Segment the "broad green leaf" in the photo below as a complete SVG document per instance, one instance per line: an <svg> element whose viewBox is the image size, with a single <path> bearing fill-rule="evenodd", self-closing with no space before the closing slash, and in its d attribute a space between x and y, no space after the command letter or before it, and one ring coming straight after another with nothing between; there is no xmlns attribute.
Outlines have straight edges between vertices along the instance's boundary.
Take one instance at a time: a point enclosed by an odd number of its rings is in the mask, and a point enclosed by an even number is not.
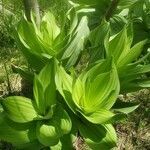
<svg viewBox="0 0 150 150"><path fill-rule="evenodd" d="M84 115L85 118L90 122L96 124L102 124L106 122L110 122L108 121L115 115L113 113L108 110L104 109L99 109L99 110L94 112L90 114Z"/></svg>
<svg viewBox="0 0 150 150"><path fill-rule="evenodd" d="M65 51L62 57L62 60L64 60L68 59L66 66L68 68L69 68L75 64L81 51L84 49L84 44L85 40L89 34L88 21L86 16L83 16L75 30L72 34L72 38L74 35L74 38L72 39L71 40L65 48Z"/></svg>
<svg viewBox="0 0 150 150"><path fill-rule="evenodd" d="M114 147L116 146L117 138L117 136L115 130L111 124L109 124L101 126L105 129L102 130L105 130L106 134L105 132L105 137L100 140L99 142L96 142L92 139L88 139L90 138L85 139L86 142L89 147L93 150L98 150L100 149L109 150Z"/></svg>
<svg viewBox="0 0 150 150"><path fill-rule="evenodd" d="M137 79L133 80L130 82L124 83L121 90L122 93L133 92L137 91L141 89L148 88L150 88L150 79L149 78L147 79Z"/></svg>
<svg viewBox="0 0 150 150"><path fill-rule="evenodd" d="M72 125L71 119L70 118L68 114L61 106L57 106L56 111L55 109L55 113L53 117L54 122L56 122L56 123L60 129L59 133L61 136L65 134L67 134L71 131Z"/></svg>
<svg viewBox="0 0 150 150"><path fill-rule="evenodd" d="M113 61L108 59L101 63L91 68L85 75L85 79L83 80L87 81L83 84L85 84L85 92L86 90L85 97L85 105L84 107L89 109L90 108L93 113L92 109L93 110L97 110L96 111L102 108L106 109L110 109L116 100L117 97L119 93L119 88L120 88L118 76L116 69L113 62L111 62Z"/></svg>
<svg viewBox="0 0 150 150"><path fill-rule="evenodd" d="M137 108L138 108L139 104L135 103L128 102L124 102L118 99L114 105L113 108L113 110L124 113L128 114L129 113L133 111Z"/></svg>
<svg viewBox="0 0 150 150"><path fill-rule="evenodd" d="M42 84L44 91L44 99L43 103L45 104L45 109L49 109L47 108L54 104L56 103L56 90L55 79L54 81L55 77L55 60L52 59L47 65L43 68L38 77Z"/></svg>
<svg viewBox="0 0 150 150"><path fill-rule="evenodd" d="M108 52L111 54L109 54L110 56L113 55L115 63L116 62L118 62L119 57L125 53L126 53L127 49L127 33L126 28L125 26L122 30L122 31L119 32L109 43L109 47Z"/></svg>
<svg viewBox="0 0 150 150"><path fill-rule="evenodd" d="M90 62L96 62L94 61L98 60L103 57L104 51L104 38L105 40L107 33L108 35L109 27L109 23L104 20L99 26L92 30L89 36L89 39L91 44L91 48L89 49L90 57Z"/></svg>
<svg viewBox="0 0 150 150"><path fill-rule="evenodd" d="M44 115L46 110L45 109L45 105L43 101L44 101L44 90L42 84L39 80L37 76L35 76L34 79L34 86L33 90L35 102L36 102L36 106L37 110L40 115Z"/></svg>
<svg viewBox="0 0 150 150"><path fill-rule="evenodd" d="M87 121L83 122L83 121L81 122L77 122L78 127L80 135L83 137L85 141L89 141L88 140L92 141L96 143L100 143L102 139L106 136L106 129L101 125L99 125L93 124Z"/></svg>
<svg viewBox="0 0 150 150"><path fill-rule="evenodd" d="M75 111L75 109L76 107L72 99L72 84L73 80L71 76L68 74L67 73L61 65L57 64L56 69L55 81L57 89L59 92L63 97L65 101L69 107L74 113Z"/></svg>
<svg viewBox="0 0 150 150"><path fill-rule="evenodd" d="M39 144L36 140L35 132L34 123L33 124L29 123L22 124L13 122L14 121L9 120L6 116L4 112L2 113L0 113L0 140L2 140L8 142L9 142L16 147L22 148L27 147L32 145L30 144L36 143L39 147L38 143Z"/></svg>
<svg viewBox="0 0 150 150"><path fill-rule="evenodd" d="M42 115L45 115L50 108L50 107L56 103L56 88L54 78L55 71L54 68L54 60L50 60L52 61L50 62L43 68L39 74L40 75L35 76L34 85L34 95L36 102L37 107Z"/></svg>
<svg viewBox="0 0 150 150"><path fill-rule="evenodd" d="M1 101L3 108L8 117L15 122L23 123L33 121L37 116L37 114L32 103L31 99L26 98L21 96L12 96L5 99L6 100Z"/></svg>
<svg viewBox="0 0 150 150"><path fill-rule="evenodd" d="M53 59L48 62L50 63L46 63L48 64L43 67L43 68L40 72L38 76L38 78L42 84L42 85L44 89L44 91L47 87L52 81L52 80L54 77L55 72L54 67L55 63L54 65L54 60Z"/></svg>
<svg viewBox="0 0 150 150"><path fill-rule="evenodd" d="M75 102L76 107L78 107L80 109L84 109L85 106L86 108L85 104L86 106L85 101L85 91L84 86L81 80L80 79L76 79L76 81L74 85L73 86L72 97L74 104Z"/></svg>
<svg viewBox="0 0 150 150"><path fill-rule="evenodd" d="M135 64L131 65L133 64L129 65L125 67L119 69L120 76L121 78L125 77L123 78L128 78L133 76L134 80L136 78L134 77L138 75L139 76L145 73L146 73L150 72L150 65L149 64L147 65L133 65ZM123 72L121 71L126 72L126 74L120 73Z"/></svg>
<svg viewBox="0 0 150 150"><path fill-rule="evenodd" d="M44 52L41 46L37 36L36 33L36 29L35 29L33 24L32 23L27 21L26 19L22 19L19 24L17 28L18 36L22 43L26 48L30 48L31 51L33 51L31 52L36 54L40 53L44 53Z"/></svg>
<svg viewBox="0 0 150 150"><path fill-rule="evenodd" d="M53 14L49 12L47 12L42 19L41 28L41 30L43 41L47 43L47 44L52 46L53 44L53 42L55 39L60 33L60 28L57 26L55 18Z"/></svg>
<svg viewBox="0 0 150 150"><path fill-rule="evenodd" d="M120 67L128 64L131 63L137 59L140 55L143 49L143 47L145 44L147 40L143 40L145 41L142 41L133 46L129 51L122 59L122 61L121 59L118 63L118 67Z"/></svg>
<svg viewBox="0 0 150 150"><path fill-rule="evenodd" d="M51 119L44 123L43 122L39 122L37 125L37 136L40 142L45 145L48 146L52 146L56 145L59 141L60 137L61 137L65 134L68 134L70 132L72 124L70 119L66 111L61 108L62 107L57 107L57 110L56 108L55 113Z"/></svg>
<svg viewBox="0 0 150 150"><path fill-rule="evenodd" d="M14 36L16 43L18 47L21 51L27 60L30 65L30 67L31 67L36 70L39 71L42 69L45 63L45 61L39 56L33 53L30 49L31 48L27 48L26 45L25 47L22 41L22 38L18 36L18 35L17 31L14 31Z"/></svg>
<svg viewBox="0 0 150 150"><path fill-rule="evenodd" d="M37 137L40 143L41 143L46 146L52 146L56 145L59 141L59 135L58 133L56 124L53 124L55 123L51 121L51 122L46 123L38 122L37 125L36 129L37 131L36 130Z"/></svg>

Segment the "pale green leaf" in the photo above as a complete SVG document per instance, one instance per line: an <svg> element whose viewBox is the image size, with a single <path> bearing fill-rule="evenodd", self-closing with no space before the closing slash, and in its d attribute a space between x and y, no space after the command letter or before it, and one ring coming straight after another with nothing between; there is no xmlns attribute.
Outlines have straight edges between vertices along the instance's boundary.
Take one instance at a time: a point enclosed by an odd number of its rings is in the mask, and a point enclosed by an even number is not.
<svg viewBox="0 0 150 150"><path fill-rule="evenodd" d="M118 60L122 54L123 56L124 52L125 54L127 50L127 33L126 28L125 26L122 30L122 31L119 32L109 43L109 47L108 51L110 54L108 55L113 55L115 63L116 62L118 62Z"/></svg>
<svg viewBox="0 0 150 150"><path fill-rule="evenodd" d="M16 123L7 118L4 112L2 113L0 113L0 140L2 140L10 143L14 146L16 147L23 148L30 146L35 143L36 143L36 145L40 147L40 144L36 141L35 130L34 126L35 126L33 122L33 124L31 123L19 124L21 123Z"/></svg>
<svg viewBox="0 0 150 150"><path fill-rule="evenodd" d="M124 113L128 114L129 113L133 111L138 108L139 104L135 103L128 102L124 102L118 99L113 107L113 110Z"/></svg>
<svg viewBox="0 0 150 150"><path fill-rule="evenodd" d="M111 124L106 124L108 125L103 125L103 127L106 133L104 138L102 139L100 140L102 141L96 142L92 139L86 138L88 139L85 139L86 142L89 147L93 150L98 150L100 149L109 150L114 147L116 146L117 138L117 136L115 130Z"/></svg>
<svg viewBox="0 0 150 150"><path fill-rule="evenodd" d="M57 129L57 126L51 121L52 122L45 123L45 124L41 122L38 122L37 124L36 131L37 137L40 143L41 143L46 146L51 146L56 145L59 141L59 137Z"/></svg>
<svg viewBox="0 0 150 150"><path fill-rule="evenodd" d="M118 63L118 67L121 67L130 63L131 63L137 59L140 55L143 49L143 47L145 44L147 40L143 40L145 41L142 41L133 46L129 51Z"/></svg>
<svg viewBox="0 0 150 150"><path fill-rule="evenodd" d="M41 31L42 37L44 42L51 46L53 45L53 42L60 33L60 28L57 26L55 18L53 14L49 12L47 12L42 19L41 26Z"/></svg>
<svg viewBox="0 0 150 150"><path fill-rule="evenodd" d="M73 80L71 76L68 74L67 73L61 65L57 64L56 70L55 81L57 89L59 92L63 97L65 101L69 107L72 111L75 111L76 106L75 105L72 99L72 84Z"/></svg>
<svg viewBox="0 0 150 150"><path fill-rule="evenodd" d="M92 112L94 113L84 115L85 118L92 123L97 124L102 124L108 122L109 122L109 120L115 115L113 113L108 110L104 109L99 109L98 111Z"/></svg>
<svg viewBox="0 0 150 150"><path fill-rule="evenodd" d="M68 134L70 132L72 125L71 121L66 111L61 108L62 107L57 107L55 111L55 113L51 119L44 123L45 122L39 122L37 126L37 136L40 142L45 145L48 146L52 146L56 145L59 141L60 137L61 137L65 134Z"/></svg>
<svg viewBox="0 0 150 150"><path fill-rule="evenodd" d="M68 114L61 106L57 106L56 111L55 109L55 113L53 117L54 123L55 121L58 126L59 129L60 127L59 133L61 136L65 134L67 134L71 131L72 125L71 119L70 118Z"/></svg>
<svg viewBox="0 0 150 150"><path fill-rule="evenodd" d="M16 122L23 123L33 121L37 116L37 114L32 103L31 99L26 98L21 96L12 96L7 98L1 102L4 110L8 117L12 120Z"/></svg>
<svg viewBox="0 0 150 150"><path fill-rule="evenodd" d="M92 141L96 143L100 143L102 139L106 136L106 129L101 125L99 125L93 124L87 121L83 122L83 121L81 122L77 122L78 127L80 135L83 137L85 141L89 141L88 140Z"/></svg>
<svg viewBox="0 0 150 150"><path fill-rule="evenodd" d="M104 49L104 41L109 31L109 23L104 20L100 25L93 30L91 32L89 36L90 44L91 42L91 48L89 49L90 57L90 62L96 62L94 61L98 60L103 57Z"/></svg>
<svg viewBox="0 0 150 150"><path fill-rule="evenodd" d="M84 49L84 44L85 40L89 34L88 21L86 16L83 16L75 30L72 34L72 37L74 37L68 44L65 48L65 51L62 57L62 60L64 60L68 59L66 66L68 68L69 68L75 64L81 51Z"/></svg>
<svg viewBox="0 0 150 150"><path fill-rule="evenodd" d="M48 109L50 109L51 105L54 105L56 102L56 88L54 78L55 71L54 68L54 60L50 60L52 61L50 62L43 68L39 74L40 75L35 76L34 85L34 96L36 101L37 109L39 109L41 115L45 115L46 114Z"/></svg>

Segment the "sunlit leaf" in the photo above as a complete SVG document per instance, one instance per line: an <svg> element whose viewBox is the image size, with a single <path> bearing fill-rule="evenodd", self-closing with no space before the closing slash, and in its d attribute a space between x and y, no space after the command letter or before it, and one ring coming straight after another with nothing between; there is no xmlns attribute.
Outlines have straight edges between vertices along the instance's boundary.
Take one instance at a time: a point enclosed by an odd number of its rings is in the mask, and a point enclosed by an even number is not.
<svg viewBox="0 0 150 150"><path fill-rule="evenodd" d="M10 96L12 97L7 97L6 99L1 102L4 110L8 117L12 120L16 122L20 122L21 123L33 121L37 116L37 114L32 103L31 99L25 98L26 97L16 96Z"/></svg>
<svg viewBox="0 0 150 150"><path fill-rule="evenodd" d="M113 107L113 110L124 113L128 114L129 113L135 110L139 105L140 104L128 102L124 102L118 99Z"/></svg>

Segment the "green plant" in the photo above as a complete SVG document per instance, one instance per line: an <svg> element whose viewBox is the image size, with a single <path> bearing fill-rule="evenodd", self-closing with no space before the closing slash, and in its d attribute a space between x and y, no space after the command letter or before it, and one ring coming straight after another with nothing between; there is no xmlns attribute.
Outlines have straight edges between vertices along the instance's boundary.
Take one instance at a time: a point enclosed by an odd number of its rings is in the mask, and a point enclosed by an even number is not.
<svg viewBox="0 0 150 150"><path fill-rule="evenodd" d="M118 71L118 75L120 80L121 88L121 93L124 93L136 91L140 89L149 87L149 78L145 78L144 74L150 72L150 65L148 64L143 64L143 63L149 56L149 51L143 56L141 58L142 51L144 50L144 46L147 42L148 40L146 39L137 43L134 45L132 45L133 41L133 29L132 25L124 26L124 27L120 32L113 36L109 35L110 30L108 22L105 21L95 29L91 31L89 38L91 44L91 48L90 51L93 50L93 54L92 54L90 59L91 59L90 63L93 63L97 61L101 58L108 58L113 56L116 67Z"/></svg>
<svg viewBox="0 0 150 150"><path fill-rule="evenodd" d="M101 60L99 63L88 68L76 78L72 78L69 74L68 75L62 67L56 69L56 85L58 90L61 94L69 107L75 115L71 117L76 123L76 127L73 127L73 129L80 132L81 137L83 137L90 148L94 149L98 149L100 148L109 149L115 146L117 140L115 130L111 124L120 120L126 117L126 114L132 111L138 107L138 104L126 103L120 102L117 98L120 91L120 87L118 75L115 65L112 59L107 59L105 60Z"/></svg>
<svg viewBox="0 0 150 150"><path fill-rule="evenodd" d="M55 18L52 13L48 12L44 16L40 25L40 29L38 29L34 22L34 18L32 23L28 22L25 18L21 20L22 21L18 24L17 29L15 33L15 38L20 49L29 63L30 67L38 72L39 72L42 67L46 64L48 60L54 57L63 62L64 66L69 69L71 67L75 64L80 54L80 53L83 49L85 39L88 35L89 33L89 29L87 25L87 16L83 16L80 21L76 16L75 11L72 15L72 16L69 29L65 30L64 23L60 28L55 19Z"/></svg>
<svg viewBox="0 0 150 150"><path fill-rule="evenodd" d="M40 75L35 75L33 91L34 95L34 99L32 100L24 97L18 96L7 97L6 99L1 101L1 103L3 110L1 113L0 129L1 133L0 138L5 141L10 142L15 146L19 148L32 148L48 146L52 149L54 145L57 148L63 149L65 143L64 138L69 139L70 136L75 136L78 131L83 138L84 138L89 147L96 149L101 148L109 149L115 146L116 142L116 132L111 124L123 118L130 112L137 108L138 104L127 104L122 107L121 102L116 101L119 93L119 79L115 65L112 59L104 60L91 68L89 68L78 77L73 79L64 69L57 60L53 59L41 70ZM60 92L66 103L63 105L62 99L57 92L56 89ZM73 145L71 140L68 146ZM9 128L9 134L6 133ZM63 136L68 133L67 137ZM116 107L112 107L115 103Z"/></svg>
<svg viewBox="0 0 150 150"><path fill-rule="evenodd" d="M62 107L57 99L56 94L56 89L54 79L55 70L54 69L54 62L52 61L41 70L40 74L35 77L33 90L34 92L34 100L19 96L14 96L8 97L4 100L1 101L1 103L3 110L0 114L0 139L5 141L10 142L15 146L19 148L28 148L26 147L32 148L39 149L44 146L51 146L56 145L64 134L68 134L70 132L72 124L70 118L68 114Z"/></svg>
<svg viewBox="0 0 150 150"><path fill-rule="evenodd" d="M142 56L140 56L147 41L146 39L135 44L134 39L133 28L131 20L126 17L130 15L127 11L126 15L120 15L127 7L131 10L134 5L137 1L118 1L114 1L109 5L109 0L100 2L97 0L92 1L78 0L79 5L73 4L74 7L70 9L59 24L52 13L46 13L42 20L39 29L35 24L34 18L32 15L32 22L28 22L25 17L20 22L16 28L14 36L18 45L28 62L30 67L29 71L14 67L14 70L18 72L23 76L33 82L33 92L34 98L29 99L24 97L15 96L1 100L2 108L0 115L0 139L11 143L18 148L30 148L38 149L43 148L54 149L73 149L73 143L77 135L80 136L89 147L93 150L103 149L108 150L116 146L117 136L113 124L125 118L131 112L137 108L139 104L134 103L124 102L118 99L119 94L130 92L146 87L150 87L149 80L144 74L150 72L150 68L149 64L144 64L145 59L149 56L149 52ZM80 72L76 73L77 63L80 63L80 57L82 49L90 55L86 67ZM88 27L87 15L90 19L91 10L93 13L93 7L98 16L98 10L102 11L96 21L94 27L91 19ZM115 31L114 26L120 21L121 27ZM6 130L9 130L10 135L7 134ZM119 15L114 16L118 11ZM15 140L11 135L16 136ZM115 3L115 7L111 5ZM114 21L116 18L117 22Z"/></svg>

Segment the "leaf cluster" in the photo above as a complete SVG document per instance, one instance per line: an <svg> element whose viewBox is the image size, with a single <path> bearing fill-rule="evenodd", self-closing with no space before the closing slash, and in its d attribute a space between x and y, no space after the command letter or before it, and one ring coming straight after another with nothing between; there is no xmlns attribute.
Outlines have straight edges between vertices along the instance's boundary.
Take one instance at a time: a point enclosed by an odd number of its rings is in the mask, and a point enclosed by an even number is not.
<svg viewBox="0 0 150 150"><path fill-rule="evenodd" d="M73 149L73 143L77 135L82 137L87 145L93 150L103 149L108 150L116 146L117 136L113 124L127 117L127 114L131 112L137 108L139 104L124 102L118 99L119 94L135 91L144 88L150 87L150 81L146 74L150 72L150 64L143 63L149 56L149 52L146 47L146 53L142 54L144 47L149 41L148 37L135 43L134 32L134 23L125 20L130 16L130 12L138 1L132 1L128 0L125 2L121 0L117 3L116 8L108 7L110 0L102 1L78 0L70 3L74 6L65 14L62 14L62 19L60 24L51 12L47 12L42 19L40 27L37 27L33 15L32 22L27 21L26 17L22 18L15 28L14 36L19 48L27 60L30 67L30 71L26 71L21 68L14 67L14 70L18 72L33 84L33 97L29 98L18 96L12 96L5 99L1 100L2 110L0 114L0 139L11 143L19 149L40 149L44 147L54 150L69 149ZM80 63L82 52L88 53L89 58L84 69L78 73L76 72L77 66ZM124 14L108 18L108 12L119 13L123 13L127 8L130 11ZM121 28L114 30L115 19L121 23ZM95 24L92 16L99 13L99 19L97 18ZM147 5L148 1L144 1L141 5Z"/></svg>

